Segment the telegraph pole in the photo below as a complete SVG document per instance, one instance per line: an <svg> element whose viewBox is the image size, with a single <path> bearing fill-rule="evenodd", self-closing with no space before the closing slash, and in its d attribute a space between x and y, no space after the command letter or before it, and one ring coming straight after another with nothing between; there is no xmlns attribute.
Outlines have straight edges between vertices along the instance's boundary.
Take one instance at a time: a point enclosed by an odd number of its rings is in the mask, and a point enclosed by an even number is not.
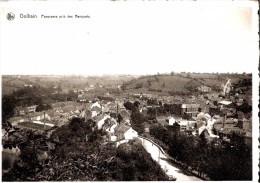
<svg viewBox="0 0 260 183"><path fill-rule="evenodd" d="M159 152L158 163L159 165L160 163L160 148L158 147Z"/></svg>

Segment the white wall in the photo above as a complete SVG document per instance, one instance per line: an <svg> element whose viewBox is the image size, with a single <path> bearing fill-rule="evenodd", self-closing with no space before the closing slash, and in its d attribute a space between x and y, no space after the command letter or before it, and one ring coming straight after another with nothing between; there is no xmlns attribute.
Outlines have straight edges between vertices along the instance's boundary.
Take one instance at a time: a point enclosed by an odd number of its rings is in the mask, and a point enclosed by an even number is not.
<svg viewBox="0 0 260 183"><path fill-rule="evenodd" d="M124 135L125 139L130 139L128 140L135 138L133 137L138 137L138 135L136 131L131 128L126 132L125 133Z"/></svg>

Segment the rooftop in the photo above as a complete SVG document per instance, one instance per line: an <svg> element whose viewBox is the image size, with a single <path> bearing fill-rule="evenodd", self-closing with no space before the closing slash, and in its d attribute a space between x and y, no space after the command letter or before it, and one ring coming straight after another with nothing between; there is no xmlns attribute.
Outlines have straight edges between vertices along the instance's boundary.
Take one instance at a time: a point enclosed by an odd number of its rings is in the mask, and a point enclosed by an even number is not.
<svg viewBox="0 0 260 183"><path fill-rule="evenodd" d="M130 129L131 127L127 125L121 123L120 125L116 126L115 131L115 132L120 133L124 133Z"/></svg>
<svg viewBox="0 0 260 183"><path fill-rule="evenodd" d="M181 108L199 108L200 106L200 104L182 104Z"/></svg>

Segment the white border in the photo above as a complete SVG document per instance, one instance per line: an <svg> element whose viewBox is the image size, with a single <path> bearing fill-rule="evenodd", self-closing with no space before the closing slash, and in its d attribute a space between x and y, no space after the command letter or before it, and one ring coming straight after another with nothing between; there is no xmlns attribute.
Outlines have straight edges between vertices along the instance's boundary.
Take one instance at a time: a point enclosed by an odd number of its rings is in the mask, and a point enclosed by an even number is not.
<svg viewBox="0 0 260 183"><path fill-rule="evenodd" d="M87 1L81 2L30 2L17 2L10 1L8 2L1 2L0 10L1 14L0 25L0 38L1 44L0 48L1 68L1 75L4 74L35 74L34 70L35 68L28 66L29 63L25 61L20 61L20 64L17 63L19 69L9 69L16 66L12 64L8 65L9 60L3 60L2 56L3 47L7 43L2 41L4 36L3 33L7 23L5 19L6 12L15 7L16 8L25 10L26 9L41 11L45 11L44 8L49 7L51 11L55 12L55 10L59 12L64 11L61 9L57 9L57 7L63 7L65 12L68 11L68 8L78 8L84 6L87 8L90 5L95 3ZM242 63L236 63L238 64L242 64L245 70L253 73L253 96L252 94L253 102L253 167L253 181L246 181L249 182L254 182L258 181L258 175L259 151L258 147L259 143L258 140L259 134L258 101L259 101L258 90L259 85L258 66L259 53L258 48L258 41L252 43L252 49L256 49L253 51L254 55L248 60L248 62ZM158 6L162 8L164 7L165 3L172 3L176 6L180 6L180 8L184 4L188 6L192 6L199 3L204 6L212 6L214 3L214 6L231 6L235 4L237 6L249 6L253 8L253 18L252 16L253 28L252 35L255 40L258 40L257 30L258 28L257 20L258 20L257 12L258 8L257 2L248 1L238 2L187 2L163 2L159 1L153 2L135 2L124 2L120 1L116 2L110 1L105 1L101 2L98 2L97 9L101 4L108 8L110 3L116 3L120 6L124 7L124 4L127 4L132 7L140 8L140 4L147 6L153 5L155 9ZM45 67L43 70L39 70L35 73L39 72L41 74L47 73L48 74L56 74L54 73L50 73ZM76 74L78 73L69 71L61 74ZM230 66L230 71L236 72L237 71ZM245 63L247 63L250 67L249 69L245 67ZM225 65L226 61L220 63L221 65ZM24 65L27 65L28 69L24 69ZM169 70L162 70L162 72L167 72ZM139 61L133 63L137 65ZM12 53L13 51L15 55L15 50L11 50ZM100 8L104 11L107 11L103 8ZM49 61L48 64L51 64L52 61ZM21 64L21 62L25 62L25 64ZM216 72L220 72L217 68ZM151 74L155 74L153 70ZM95 8L90 11L95 11ZM251 62L255 62L254 64L250 63ZM187 66L189 63L187 60ZM40 5L40 9L38 5ZM71 69L70 67L67 68Z"/></svg>

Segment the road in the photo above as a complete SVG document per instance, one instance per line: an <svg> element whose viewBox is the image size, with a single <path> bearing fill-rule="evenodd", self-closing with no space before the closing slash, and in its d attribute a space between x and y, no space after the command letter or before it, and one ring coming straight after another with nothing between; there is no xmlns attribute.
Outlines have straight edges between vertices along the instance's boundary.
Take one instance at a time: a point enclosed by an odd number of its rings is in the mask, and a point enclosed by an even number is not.
<svg viewBox="0 0 260 183"><path fill-rule="evenodd" d="M161 152L157 145L153 144L152 142L139 137L139 138L142 142L142 144L148 153L150 153L152 158L164 169L166 174L174 177L177 178L177 181L201 181L203 180L199 178L189 173L188 173L177 166L171 163L170 162L168 158Z"/></svg>
<svg viewBox="0 0 260 183"><path fill-rule="evenodd" d="M171 175L175 177L176 179L177 177L177 181L201 181L203 180L196 177L191 174L189 174L185 172L179 168L178 168L167 161L167 158L162 158L164 159L160 159L159 163L164 170L166 170L166 173L167 175Z"/></svg>

